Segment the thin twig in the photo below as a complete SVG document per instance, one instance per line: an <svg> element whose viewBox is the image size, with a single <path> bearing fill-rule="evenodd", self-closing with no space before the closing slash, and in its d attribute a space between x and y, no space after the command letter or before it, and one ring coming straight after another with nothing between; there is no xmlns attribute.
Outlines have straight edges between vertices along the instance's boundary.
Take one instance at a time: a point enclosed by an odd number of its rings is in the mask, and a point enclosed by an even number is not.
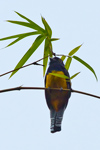
<svg viewBox="0 0 100 150"><path fill-rule="evenodd" d="M96 97L94 98L99 98L100 100L100 96L95 95L88 93L80 91L74 90L72 88L71 92L73 92L86 95L89 96Z"/></svg>
<svg viewBox="0 0 100 150"><path fill-rule="evenodd" d="M12 88L1 90L0 89L0 93L12 91L19 90L46 90L44 89L50 90L54 90L59 91L57 90L64 91L70 91L74 93L77 93L86 95L100 99L100 96L95 95L88 93L84 92L71 89L66 89L54 88L50 88L50 89L43 87L24 87L20 86L18 87Z"/></svg>
<svg viewBox="0 0 100 150"><path fill-rule="evenodd" d="M48 88L42 87L24 87L20 86L18 87L12 88L1 90L0 89L0 93L12 91L19 90L43 90L47 89L48 91ZM58 90L56 91L60 90L65 91L70 91L70 89L66 89L54 88L50 88L50 90Z"/></svg>
<svg viewBox="0 0 100 150"><path fill-rule="evenodd" d="M43 65L36 63L48 57L50 57L50 55L47 56L42 58L36 61L29 64L25 65L21 67L7 72L0 75L0 77L1 77L10 73L18 70L29 66L32 65L38 65L43 66ZM58 56L63 56L70 57L72 56L58 54L53 53L54 57L55 55Z"/></svg>
<svg viewBox="0 0 100 150"><path fill-rule="evenodd" d="M56 54L56 56L63 56L72 58L72 56L59 54Z"/></svg>
<svg viewBox="0 0 100 150"><path fill-rule="evenodd" d="M17 70L27 67L31 65L41 65L36 63L50 56L49 54L48 56L47 56L36 61L29 64L25 65L21 67L7 72L0 75L0 77L8 74Z"/></svg>

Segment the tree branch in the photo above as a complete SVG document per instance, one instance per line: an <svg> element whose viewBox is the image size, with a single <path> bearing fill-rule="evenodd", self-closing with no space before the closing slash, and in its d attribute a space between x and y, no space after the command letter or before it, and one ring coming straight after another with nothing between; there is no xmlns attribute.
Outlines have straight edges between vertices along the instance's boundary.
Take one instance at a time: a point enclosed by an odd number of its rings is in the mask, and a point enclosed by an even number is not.
<svg viewBox="0 0 100 150"><path fill-rule="evenodd" d="M80 91L74 90L72 88L71 92L73 92L77 93L82 94L93 97L98 98L100 99L100 96L95 95L88 93Z"/></svg>
<svg viewBox="0 0 100 150"><path fill-rule="evenodd" d="M49 54L48 56L47 56L36 61L29 64L25 65L21 67L7 72L0 75L0 77L1 77L10 73L17 70L27 67L31 65L41 65L41 64L36 63L50 56ZM44 65L42 65L42 66L43 66Z"/></svg>
<svg viewBox="0 0 100 150"><path fill-rule="evenodd" d="M49 90L53 90L60 91L58 90L63 91L70 91L74 93L77 93L86 95L94 97L100 99L100 96L95 95L88 93L84 92L71 89L67 89L53 88L48 88L50 89L43 87L24 87L20 86L18 87L12 88L1 90L0 89L0 93L12 91L19 90L45 90L45 89Z"/></svg>
<svg viewBox="0 0 100 150"><path fill-rule="evenodd" d="M48 57L50 57L50 55L47 56L42 58L36 61L29 64L25 65L21 67L7 72L0 75L0 77L1 77L15 71L29 66L32 65L37 65L44 66L41 64L36 63ZM71 57L71 56L59 54L52 53L54 54L52 55L61 56Z"/></svg>

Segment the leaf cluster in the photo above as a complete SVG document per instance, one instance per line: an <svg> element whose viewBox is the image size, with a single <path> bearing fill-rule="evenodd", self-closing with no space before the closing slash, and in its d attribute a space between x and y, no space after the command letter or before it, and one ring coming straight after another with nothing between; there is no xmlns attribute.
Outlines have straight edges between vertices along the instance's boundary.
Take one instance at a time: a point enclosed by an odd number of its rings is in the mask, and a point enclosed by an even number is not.
<svg viewBox="0 0 100 150"><path fill-rule="evenodd" d="M52 38L52 31L49 25L45 19L41 16L41 19L44 26L44 28L41 27L31 20L23 15L15 11L15 13L25 20L26 20L26 22L18 21L7 20L7 22L8 22L19 25L33 29L33 31L31 32L19 34L6 37L0 39L0 41L12 39L14 39L15 40L6 46L7 47L8 47L29 36L36 35L38 35L34 42L33 42L31 46L18 63L15 67L13 72L11 73L10 78L18 71L18 68L21 68L31 56L41 44L44 40L45 42L44 46L44 50L43 57L44 57L43 62L43 75L45 75L45 73L48 61L48 56L52 57L55 54L52 49L52 41L60 40L57 38ZM65 68L68 70L71 64L73 58L79 62L89 69L94 75L97 81L97 77L95 72L93 68L88 64L80 58L79 57L74 55L80 48L83 45L79 45L79 46L75 48L69 52L68 56L64 55L60 58L64 61L67 57L67 59L65 63ZM64 78L68 79L66 76L52 73L52 75L53 75ZM77 76L80 72L74 74L70 79L72 79Z"/></svg>
<svg viewBox="0 0 100 150"><path fill-rule="evenodd" d="M68 70L71 64L72 60L72 58L73 58L82 64L90 70L94 75L96 79L97 80L98 80L97 76L93 68L87 63L77 56L74 55L80 48L82 45L82 44L78 46L69 52L68 57L65 64L65 68ZM77 76L80 72L79 72L75 74L70 78L72 79ZM66 56L63 55L61 58L63 61L65 60Z"/></svg>

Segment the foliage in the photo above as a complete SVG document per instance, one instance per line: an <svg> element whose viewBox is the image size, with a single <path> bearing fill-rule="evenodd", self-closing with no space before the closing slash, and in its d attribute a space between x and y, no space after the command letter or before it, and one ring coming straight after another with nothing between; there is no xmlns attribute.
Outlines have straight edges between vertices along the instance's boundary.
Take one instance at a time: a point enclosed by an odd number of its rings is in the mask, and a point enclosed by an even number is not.
<svg viewBox="0 0 100 150"><path fill-rule="evenodd" d="M33 32L24 33L10 36L6 37L0 39L0 41L12 39L14 39L15 40L6 46L7 47L8 47L29 36L36 35L38 35L34 42L33 41L32 45L24 55L18 63L14 69L21 68L31 56L41 44L45 39L44 49L43 58L44 56L43 63L43 75L45 75L45 73L48 61L48 56L52 57L55 54L52 49L52 42L60 39L56 38L52 38L52 31L46 20L41 16L41 19L44 26L44 28L41 27L31 20L23 15L15 11L15 13L25 20L26 20L26 22L18 21L7 20L7 22L8 22L19 25L33 29ZM64 61L67 57L67 59L65 63L65 68L68 70L71 64L73 58L84 65L86 67L93 73L97 81L97 77L95 72L91 66L84 61L78 57L74 55L80 48L83 45L79 45L79 46L75 48L69 52L68 57L64 55L60 58ZM77 76L80 72L79 72L75 74L70 78L71 79ZM15 71L14 70L10 76L11 78L18 70ZM63 75L62 78L69 78L67 77ZM58 75L56 73L55 76L61 77L61 76ZM54 75L53 73L52 75Z"/></svg>
<svg viewBox="0 0 100 150"><path fill-rule="evenodd" d="M78 46L69 52L68 57L65 64L65 68L68 70L71 64L72 60L72 58L73 58L82 64L90 70L94 75L96 79L97 80L98 80L95 72L93 68L88 64L80 58L74 55L80 48L82 45L82 44ZM66 57L67 56L63 56L60 58L64 61ZM78 73L76 73L75 76L73 74L73 78L77 76L76 75L80 74Z"/></svg>
<svg viewBox="0 0 100 150"><path fill-rule="evenodd" d="M70 79L67 81L69 81L78 75L80 72L79 72L75 74L69 78L68 76L60 74L54 73L48 73L50 74L61 78L68 79Z"/></svg>

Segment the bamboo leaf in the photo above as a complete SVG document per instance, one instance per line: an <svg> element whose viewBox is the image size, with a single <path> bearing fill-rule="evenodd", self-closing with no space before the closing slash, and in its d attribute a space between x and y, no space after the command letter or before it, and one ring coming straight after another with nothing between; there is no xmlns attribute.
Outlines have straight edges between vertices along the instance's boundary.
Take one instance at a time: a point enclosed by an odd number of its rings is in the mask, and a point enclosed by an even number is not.
<svg viewBox="0 0 100 150"><path fill-rule="evenodd" d="M0 39L0 40L7 40L7 39L17 38L17 39L12 42L9 44L4 48L8 47L16 43L24 38L28 36L31 36L31 35L36 35L36 34L39 34L39 32L36 31L36 32L29 32L29 33L18 34L19 35L9 36L9 37L5 37L5 38ZM18 38L17 37L18 37Z"/></svg>
<svg viewBox="0 0 100 150"><path fill-rule="evenodd" d="M97 81L98 81L96 74L93 68L88 64L80 58L76 56L73 56L73 58L81 63L91 71L94 75Z"/></svg>
<svg viewBox="0 0 100 150"><path fill-rule="evenodd" d="M49 41L49 46L48 44L49 48L49 54L51 58L53 56L52 45L51 41Z"/></svg>
<svg viewBox="0 0 100 150"><path fill-rule="evenodd" d="M23 66L25 63L35 51L40 45L43 41L45 38L45 36L41 35L39 35L34 42L30 48L21 59L18 63L14 69L17 69ZM13 71L11 75L10 74L10 78L15 74L18 70L17 71Z"/></svg>
<svg viewBox="0 0 100 150"><path fill-rule="evenodd" d="M70 77L70 79L72 79L77 76L80 72L77 73Z"/></svg>
<svg viewBox="0 0 100 150"><path fill-rule="evenodd" d="M16 13L22 18L26 20L31 24L32 24L33 28L34 29L42 32L45 33L45 30L38 25L28 18L21 14L16 11L14 12Z"/></svg>
<svg viewBox="0 0 100 150"><path fill-rule="evenodd" d="M68 55L71 56L77 52L82 45L83 44L80 45L72 50L70 51Z"/></svg>
<svg viewBox="0 0 100 150"><path fill-rule="evenodd" d="M5 37L0 39L0 41L11 39L21 37L27 37L28 36L40 34L40 32L36 31L35 32L31 32L19 34L11 36Z"/></svg>
<svg viewBox="0 0 100 150"><path fill-rule="evenodd" d="M50 41L54 41L59 40L59 38L51 38Z"/></svg>
<svg viewBox="0 0 100 150"><path fill-rule="evenodd" d="M19 25L31 28L36 30L38 29L34 28L33 24L27 23L28 22L17 21L7 20L7 22L13 23ZM45 31L44 29L43 32L39 32L42 34L43 33L44 35Z"/></svg>
<svg viewBox="0 0 100 150"><path fill-rule="evenodd" d="M64 61L66 57L66 56L63 55L61 58L62 61Z"/></svg>
<svg viewBox="0 0 100 150"><path fill-rule="evenodd" d="M46 20L42 17L41 16L42 20L42 24L43 23L48 37L51 38L52 34L52 31Z"/></svg>
<svg viewBox="0 0 100 150"><path fill-rule="evenodd" d="M65 62L65 67L68 71L70 66L71 65L72 59L71 57L68 57L66 63Z"/></svg>
<svg viewBox="0 0 100 150"><path fill-rule="evenodd" d="M17 21L7 20L7 22L13 23L19 25L27 27L34 29L32 25L33 24L26 23L28 22Z"/></svg>
<svg viewBox="0 0 100 150"><path fill-rule="evenodd" d="M44 52L44 56L42 56L47 58L43 59L43 67L44 65L43 70L43 75L44 77L45 73L48 61L48 57L46 57L50 55L51 58L53 54L52 53L52 44L50 40L49 38L48 40L48 36L45 40Z"/></svg>
<svg viewBox="0 0 100 150"><path fill-rule="evenodd" d="M6 48L16 43L22 39L23 38L18 38L12 42L5 47Z"/></svg>
<svg viewBox="0 0 100 150"><path fill-rule="evenodd" d="M61 78L68 79L72 79L77 76L80 72L77 73L70 77L72 78L69 78L68 76L60 74L54 73L48 73L50 74Z"/></svg>
<svg viewBox="0 0 100 150"><path fill-rule="evenodd" d="M45 75L46 67L47 67L48 57L47 57L49 53L49 42L47 38L45 40L44 52L44 56L42 57L44 57L43 62L43 67L44 65L43 70L43 77ZM45 59L45 57L46 57L46 58Z"/></svg>
<svg viewBox="0 0 100 150"><path fill-rule="evenodd" d="M13 11L22 18L26 20L30 23L33 23L33 21L21 14L16 11Z"/></svg>
<svg viewBox="0 0 100 150"><path fill-rule="evenodd" d="M48 73L50 74L54 76L55 76L66 79L70 79L68 76L60 74L54 73Z"/></svg>

